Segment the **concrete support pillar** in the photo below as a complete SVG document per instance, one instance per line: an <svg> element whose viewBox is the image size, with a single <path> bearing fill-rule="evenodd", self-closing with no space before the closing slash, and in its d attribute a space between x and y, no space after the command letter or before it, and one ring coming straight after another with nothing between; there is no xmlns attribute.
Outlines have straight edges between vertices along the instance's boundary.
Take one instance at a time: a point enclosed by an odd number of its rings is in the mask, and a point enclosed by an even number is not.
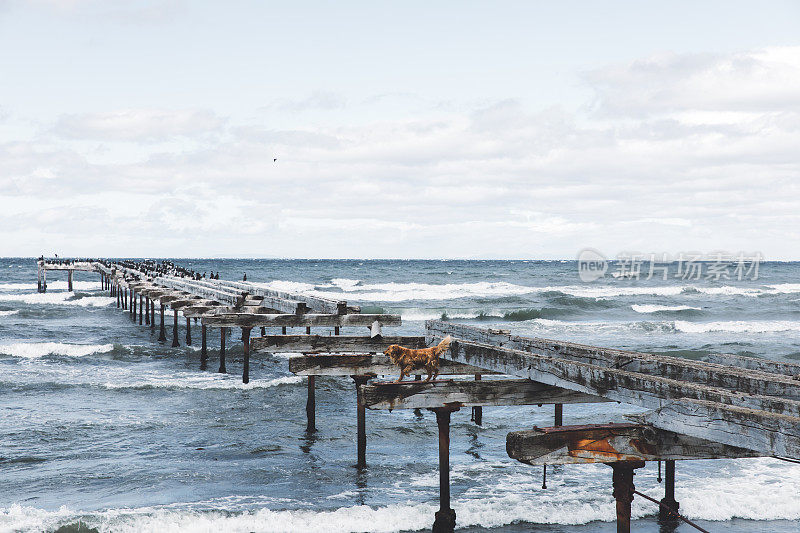
<svg viewBox="0 0 800 533"><path fill-rule="evenodd" d="M145 297L145 325L150 325L151 303L151 301L149 297Z"/></svg>
<svg viewBox="0 0 800 533"><path fill-rule="evenodd" d="M155 302L152 300L150 300L150 321L151 329L155 329L155 312L154 308Z"/></svg>
<svg viewBox="0 0 800 533"><path fill-rule="evenodd" d="M186 345L189 346L192 344L191 335L191 324L190 326L191 321L189 317L186 317Z"/></svg>
<svg viewBox="0 0 800 533"><path fill-rule="evenodd" d="M563 404L555 404L554 422L554 426L563 426Z"/></svg>
<svg viewBox="0 0 800 533"><path fill-rule="evenodd" d="M139 308L138 306L139 312L138 319L139 325L143 325L143 304L144 298L140 292L139 297Z"/></svg>
<svg viewBox="0 0 800 533"><path fill-rule="evenodd" d="M120 308L120 296L118 288L115 284L114 287L115 287L116 299L116 307L119 308Z"/></svg>

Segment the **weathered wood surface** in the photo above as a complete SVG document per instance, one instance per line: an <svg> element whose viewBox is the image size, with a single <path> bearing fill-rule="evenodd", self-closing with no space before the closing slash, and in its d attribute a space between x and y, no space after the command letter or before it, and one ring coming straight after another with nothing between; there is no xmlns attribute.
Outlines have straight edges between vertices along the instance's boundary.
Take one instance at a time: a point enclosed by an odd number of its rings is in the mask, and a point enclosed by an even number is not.
<svg viewBox="0 0 800 533"><path fill-rule="evenodd" d="M43 270L67 270L93 272L98 271L98 270L94 263L88 262L81 262L70 264L58 264L38 261L38 267Z"/></svg>
<svg viewBox="0 0 800 533"><path fill-rule="evenodd" d="M338 335L334 336L312 335L268 335L261 337L256 337L251 342L251 349L258 351L290 352L305 353L335 353L339 354L348 353L381 353L392 344L396 344L411 348L423 348L427 346L424 337L398 336L381 336L377 337L359 336L348 336Z"/></svg>
<svg viewBox="0 0 800 533"><path fill-rule="evenodd" d="M410 381L399 383L388 382L374 383L362 386L360 390L365 406L371 409L400 409L433 408L449 406L467 407L474 406L532 405L550 404L593 403L611 401L599 397L539 383L524 379L493 379L491 380L470 381L464 380Z"/></svg>
<svg viewBox="0 0 800 533"><path fill-rule="evenodd" d="M733 366L757 371L790 376L795 379L800 379L800 363L777 361L767 359L729 354L711 354L706 357L710 363Z"/></svg>
<svg viewBox="0 0 800 533"><path fill-rule="evenodd" d="M756 457L762 455L754 451L639 424L605 424L592 426L563 426L511 432L507 436L506 447L509 457L530 465L590 463L606 463L624 461L645 461Z"/></svg>
<svg viewBox="0 0 800 533"><path fill-rule="evenodd" d="M221 314L203 318L203 323L210 326L239 327L275 326L298 327L334 327L369 326L376 321L385 326L397 326L401 325L400 315L378 314L346 314L342 315L324 314L305 314L301 315L289 314L226 313Z"/></svg>
<svg viewBox="0 0 800 533"><path fill-rule="evenodd" d="M749 409L753 414L749 429L769 435L772 431L770 424L762 427L758 425L759 415L766 419L781 412L795 420L800 414L800 402L769 396L750 395L698 384L593 365L510 349L467 343L456 340L451 345L450 355L454 360L507 374L514 375L619 401L656 409L665 406L672 400L690 398L711 403ZM714 422L726 429L712 436L704 428L704 421L696 420L696 426L679 429L653 424L657 427L734 446L745 447L763 452L763 449L744 444L739 439L721 440L728 435L733 435L740 431L739 422L718 419Z"/></svg>
<svg viewBox="0 0 800 533"><path fill-rule="evenodd" d="M680 398L693 398L800 416L800 401L736 392L707 385L600 366L511 349L465 342L455 338L446 357L453 360L502 373L601 396L614 400L654 409Z"/></svg>
<svg viewBox="0 0 800 533"><path fill-rule="evenodd" d="M380 355L312 355L296 357L289 359L289 371L299 375L318 375L339 376L362 375L399 375L399 368L391 362L388 356ZM440 360L440 375L474 374L480 372L488 374L493 373L480 368L446 360Z"/></svg>
<svg viewBox="0 0 800 533"><path fill-rule="evenodd" d="M353 306L348 306L346 301L340 300L336 300L315 296L297 293L293 293L260 287L248 282L238 282L223 280L219 280L220 285L234 288L248 292L249 294L289 301L295 301L304 303L312 312L324 314L337 314L356 313L360 312L360 308Z"/></svg>
<svg viewBox="0 0 800 533"><path fill-rule="evenodd" d="M768 412L702 400L684 398L669 403L655 410L639 415L628 417L640 423L649 424L659 428L683 434L700 436L710 440L753 450L772 456L782 456L800 459L800 417Z"/></svg>
<svg viewBox="0 0 800 533"><path fill-rule="evenodd" d="M589 363L597 367L613 369L623 368L628 371L654 376L661 376L680 381L696 383L754 395L773 396L785 399L800 400L800 381L783 375L685 359L637 352L607 349L558 341L520 337L469 326L438 321L427 321L426 326L426 339L430 345L447 335L461 340L525 351L566 361Z"/></svg>

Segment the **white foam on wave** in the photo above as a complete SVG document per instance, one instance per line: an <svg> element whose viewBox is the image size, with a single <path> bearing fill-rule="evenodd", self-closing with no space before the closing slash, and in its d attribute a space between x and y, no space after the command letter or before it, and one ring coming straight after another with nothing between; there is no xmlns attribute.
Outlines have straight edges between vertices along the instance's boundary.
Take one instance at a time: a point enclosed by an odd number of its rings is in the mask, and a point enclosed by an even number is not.
<svg viewBox="0 0 800 533"><path fill-rule="evenodd" d="M206 390L219 389L239 389L243 390L269 388L282 385L297 384L303 382L303 378L299 376L286 376L270 379L253 379L247 384L242 383L240 376L229 374L207 373L198 373L171 375L167 375L157 372L140 372L135 377L116 379L102 384L103 387L110 389L143 388L157 388L202 389Z"/></svg>
<svg viewBox="0 0 800 533"><path fill-rule="evenodd" d="M102 532L170 531L175 532L273 532L346 533L367 531L381 533L428 529L436 508L433 496L438 479L434 472L412 485L410 495L428 492L432 501L420 503L412 500L378 507L355 505L326 510L272 510L266 506L282 505L278 502L238 505L229 498L223 500L150 507L112 509L91 513L80 513L63 507L55 512L15 504L0 511L0 529L30 531L51 530L79 519ZM453 478L481 479L487 471L492 471L491 483L477 485L453 501L452 506L458 512L458 526L491 528L516 523L579 525L596 521L611 522L615 519L614 500L608 485L607 472L598 465L571 465L568 476L555 474L549 481L550 490L542 490L540 477L532 472L511 468L497 479L497 468L508 468L506 464L488 463L453 464ZM682 477L680 498L682 514L691 519L725 521L737 518L752 520L800 520L800 502L795 496L800 489L800 467L765 458L702 464L694 475ZM658 499L663 495L663 488L656 483L654 471L641 472L640 491ZM632 518L653 517L657 507L642 498L635 498L632 507ZM335 495L334 499L353 497L354 491ZM578 477L583 483L572 483Z"/></svg>
<svg viewBox="0 0 800 533"><path fill-rule="evenodd" d="M727 286L717 287L699 287L691 285L682 285L627 287L623 285L573 285L536 287L519 285L506 282L483 282L440 284L418 283L387 283L363 284L359 280L337 279L330 284L323 286L306 283L280 280L257 284L267 288L291 292L300 292L317 296L335 299L345 298L352 301L393 302L423 300L448 300L462 298L497 298L549 292L556 292L571 296L587 298L604 299L622 296L678 296L684 294L699 293L711 295L755 296L777 292L774 288L762 289L758 288Z"/></svg>
<svg viewBox="0 0 800 533"><path fill-rule="evenodd" d="M725 332L740 333L766 333L790 331L800 331L800 322L794 321L731 321L699 322L675 321L675 329L682 332L689 333Z"/></svg>
<svg viewBox="0 0 800 533"><path fill-rule="evenodd" d="M110 352L114 348L113 344L71 344L51 342L41 342L39 343L17 343L0 345L0 353L16 357L32 359L44 357L48 355L60 355L72 357L82 357L93 354Z"/></svg>
<svg viewBox="0 0 800 533"><path fill-rule="evenodd" d="M332 285L340 288L345 291L355 290L361 281L356 279L336 278L331 280Z"/></svg>
<svg viewBox="0 0 800 533"><path fill-rule="evenodd" d="M781 284L777 284L769 285L767 286L778 293L784 293L782 294L791 293L796 293L800 292L800 284L796 283L785 283Z"/></svg>
<svg viewBox="0 0 800 533"><path fill-rule="evenodd" d="M0 285L0 291L5 292L9 291L28 290L33 290L37 289L37 283L4 283ZM73 290L100 290L100 283L92 281L77 281L73 281ZM57 289L64 290L68 289L68 282L63 280L47 281L47 286L48 290L53 290Z"/></svg>
<svg viewBox="0 0 800 533"><path fill-rule="evenodd" d="M0 294L0 302L20 302L31 305L62 305L90 307L104 307L112 304L116 301L114 298L102 296L92 296L76 297L73 293L67 292L54 292L50 293L36 293L14 294Z"/></svg>
<svg viewBox="0 0 800 533"><path fill-rule="evenodd" d="M696 310L701 311L700 307L681 305L673 306L641 304L635 304L630 307L635 311L641 313L669 312L673 312L687 310Z"/></svg>
<svg viewBox="0 0 800 533"><path fill-rule="evenodd" d="M4 311L0 311L0 317L2 317L11 316L19 313L19 310L6 310Z"/></svg>

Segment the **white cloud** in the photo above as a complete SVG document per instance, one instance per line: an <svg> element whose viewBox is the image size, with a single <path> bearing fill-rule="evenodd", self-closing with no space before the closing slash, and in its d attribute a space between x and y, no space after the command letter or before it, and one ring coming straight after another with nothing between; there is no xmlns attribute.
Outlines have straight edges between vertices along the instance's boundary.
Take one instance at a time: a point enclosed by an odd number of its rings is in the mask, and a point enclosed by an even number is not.
<svg viewBox="0 0 800 533"><path fill-rule="evenodd" d="M531 109L518 99L500 100L462 112L420 113L399 119L286 128L236 121L214 111L134 110L65 115L54 126L61 139L0 145L0 189L6 194L47 200L67 211L94 218L95 224L129 246L117 252L101 246L64 251L84 255L140 252L145 255L259 255L339 257L573 257L576 251L588 245L612 254L622 250L678 252L684 250L762 250L769 257L797 257L800 241L796 208L800 200L800 106L799 48L776 48L726 55L663 55L595 70L585 78L597 91L592 112L572 111L556 102L544 109ZM137 147L147 155L136 161L93 163L84 139L100 139ZM64 243L92 242L92 229L73 219L56 231L70 232ZM344 98L297 100L295 109L338 109ZM41 253L25 247L31 237L23 227L7 241L14 253ZM190 142L170 144L176 137Z"/></svg>
<svg viewBox="0 0 800 533"><path fill-rule="evenodd" d="M170 111L150 109L129 109L110 112L71 114L61 116L55 125L54 130L59 136L69 139L90 139L108 141L143 141L147 142L168 140L178 137L196 137L212 132L219 132L225 121L212 112L204 110L180 110Z"/></svg>

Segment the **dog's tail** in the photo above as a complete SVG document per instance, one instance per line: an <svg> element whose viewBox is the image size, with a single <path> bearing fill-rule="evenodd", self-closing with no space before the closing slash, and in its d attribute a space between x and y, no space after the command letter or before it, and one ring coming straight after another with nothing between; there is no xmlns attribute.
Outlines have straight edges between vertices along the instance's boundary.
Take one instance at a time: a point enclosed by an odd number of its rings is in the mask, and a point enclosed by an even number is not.
<svg viewBox="0 0 800 533"><path fill-rule="evenodd" d="M446 336L437 346L434 351L435 356L438 357L442 355L448 349L452 339L450 335Z"/></svg>

